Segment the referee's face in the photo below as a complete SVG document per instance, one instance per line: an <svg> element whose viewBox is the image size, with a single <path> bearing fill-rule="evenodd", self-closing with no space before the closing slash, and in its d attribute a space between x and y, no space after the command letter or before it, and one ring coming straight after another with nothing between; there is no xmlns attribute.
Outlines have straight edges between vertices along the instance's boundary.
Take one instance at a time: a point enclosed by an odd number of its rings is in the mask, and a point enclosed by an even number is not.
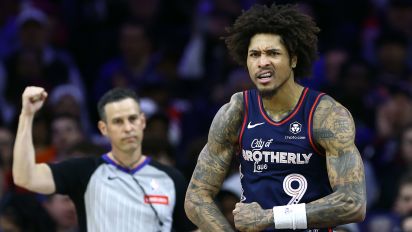
<svg viewBox="0 0 412 232"><path fill-rule="evenodd" d="M105 108L106 121L99 121L99 128L103 135L109 138L114 152L132 153L138 150L140 151L143 138L143 131L145 127L145 117L136 101L130 98L128 98L116 102L108 103Z"/></svg>

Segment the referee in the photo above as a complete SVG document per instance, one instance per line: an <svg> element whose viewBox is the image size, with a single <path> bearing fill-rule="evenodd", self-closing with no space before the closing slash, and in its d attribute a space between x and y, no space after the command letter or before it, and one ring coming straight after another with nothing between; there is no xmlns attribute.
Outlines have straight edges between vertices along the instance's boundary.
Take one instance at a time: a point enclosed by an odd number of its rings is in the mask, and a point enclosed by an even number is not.
<svg viewBox="0 0 412 232"><path fill-rule="evenodd" d="M75 204L79 221L79 226L81 231L174 231L189 231L195 229L184 213L183 204L186 187L183 175L174 169L161 165L141 153L143 133L145 126L145 117L140 108L136 94L132 90L122 89L114 89L106 93L99 101L98 108L100 119L98 126L101 133L109 139L112 150L98 158L76 158L53 164L35 163L35 153L33 145L32 130L33 119L35 114L43 105L47 97L45 90L40 87L27 87L22 96L22 108L20 116L14 149L13 174L15 184L34 192L46 194L57 193L69 195Z"/></svg>

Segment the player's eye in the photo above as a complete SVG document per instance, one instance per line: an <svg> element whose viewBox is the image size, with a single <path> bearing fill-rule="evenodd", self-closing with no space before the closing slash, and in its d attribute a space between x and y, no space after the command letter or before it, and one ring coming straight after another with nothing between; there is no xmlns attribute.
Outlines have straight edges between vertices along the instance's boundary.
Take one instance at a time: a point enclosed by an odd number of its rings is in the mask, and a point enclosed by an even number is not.
<svg viewBox="0 0 412 232"><path fill-rule="evenodd" d="M252 57L258 57L259 55L259 53L257 52L253 52L249 53L249 56Z"/></svg>

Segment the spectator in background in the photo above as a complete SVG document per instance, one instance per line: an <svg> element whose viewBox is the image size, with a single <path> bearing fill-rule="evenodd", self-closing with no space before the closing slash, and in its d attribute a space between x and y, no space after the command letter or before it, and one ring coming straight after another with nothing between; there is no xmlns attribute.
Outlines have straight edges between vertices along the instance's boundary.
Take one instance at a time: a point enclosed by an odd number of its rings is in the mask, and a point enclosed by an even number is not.
<svg viewBox="0 0 412 232"><path fill-rule="evenodd" d="M371 142L371 130L374 126L374 122L370 120L375 110L367 103L367 97L373 85L374 72L371 66L366 61L361 58L353 57L348 57L343 63L336 67L334 67L338 70L336 82L331 89L334 93L334 95L342 104L346 105L355 119L355 122L357 130L357 136L362 135L365 137L361 138L356 138L357 146L362 150L365 145ZM368 131L360 131L363 130L370 130Z"/></svg>
<svg viewBox="0 0 412 232"><path fill-rule="evenodd" d="M162 79L156 72L156 66L159 61L159 57L153 50L151 41L142 25L132 22L126 22L120 27L119 42L120 54L103 65L100 70L100 75L95 83L94 92L94 99L95 101L103 95L103 93L114 87L131 87L139 90L149 83L155 83L161 81Z"/></svg>
<svg viewBox="0 0 412 232"><path fill-rule="evenodd" d="M12 162L12 153L14 138L14 133L7 127L4 126L0 127L0 200L2 196L2 195L11 189L12 185L12 178L11 174Z"/></svg>
<svg viewBox="0 0 412 232"><path fill-rule="evenodd" d="M85 134L86 135L95 137L96 130L91 129L96 127L91 125L89 115L89 108L88 108L85 94L77 86L70 84L63 84L55 87L51 92L49 98L49 103L48 108L52 111L51 114L54 115L60 115L65 114L70 115L79 119L80 121L81 127Z"/></svg>
<svg viewBox="0 0 412 232"><path fill-rule="evenodd" d="M168 114L162 112L160 109L159 112L157 112L148 117L146 127L145 133L145 137L143 141L143 153L144 153L152 157L159 162L169 166L175 166L177 161L176 153L177 145L179 141L180 137L180 129L177 124L177 122L173 122Z"/></svg>
<svg viewBox="0 0 412 232"><path fill-rule="evenodd" d="M33 128L34 134L33 143L36 153L36 159L43 160L53 160L55 155L55 149L51 145L51 137L52 139L51 130L51 118L50 111L46 106L44 109L40 110L33 120Z"/></svg>
<svg viewBox="0 0 412 232"><path fill-rule="evenodd" d="M67 156L70 157L97 157L107 152L110 148L108 146L107 148L101 145L97 144L94 143L87 140L82 140L82 141L75 143L67 149Z"/></svg>
<svg viewBox="0 0 412 232"><path fill-rule="evenodd" d="M380 87L391 86L400 86L404 84L410 84L410 80L408 80L411 73L411 67L408 66L408 37L401 33L396 31L383 31L377 39L375 43L375 49L377 60L375 69L377 70L377 80Z"/></svg>
<svg viewBox="0 0 412 232"><path fill-rule="evenodd" d="M230 1L213 0L209 1L199 1L193 16L194 28L191 37L186 46L179 64L178 71L180 76L185 79L196 80L200 80L204 85L199 86L208 86L213 85L226 79L230 71L237 67L226 51L225 45L221 38L225 33L225 29L233 22L235 18L241 11L241 5L239 1ZM203 91L210 91L206 87Z"/></svg>
<svg viewBox="0 0 412 232"><path fill-rule="evenodd" d="M168 140L153 137L151 138L145 138L142 145L142 152L150 157L151 157L158 162L171 167L175 167L176 161L174 148L173 147Z"/></svg>
<svg viewBox="0 0 412 232"><path fill-rule="evenodd" d="M397 190L400 183L401 178L407 173L412 171L412 124L408 124L408 125L404 127L400 135L396 140L397 144L397 151L393 160L393 161L384 166L383 166L382 170L385 170L378 178L380 186L380 195L376 205L375 205L374 209L385 210L390 211L395 203L397 196Z"/></svg>
<svg viewBox="0 0 412 232"><path fill-rule="evenodd" d="M398 232L400 231L399 224L399 219L396 217L387 213L380 213L382 214L372 215L371 217L371 215L367 218L367 222L365 227L365 231L372 232Z"/></svg>
<svg viewBox="0 0 412 232"><path fill-rule="evenodd" d="M247 71L242 68L238 68L232 70L229 74L227 80L221 83L215 85L215 87L212 91L212 99L215 105L216 110L222 105L226 102L230 100L231 93L236 92L242 91L253 87L253 83L250 79Z"/></svg>
<svg viewBox="0 0 412 232"><path fill-rule="evenodd" d="M71 146L85 140L86 138L82 127L79 118L76 117L69 114L60 114L62 115L57 115L52 119L51 126L52 145L56 150L55 161L63 160L69 157L67 153Z"/></svg>
<svg viewBox="0 0 412 232"><path fill-rule="evenodd" d="M339 46L335 46L330 48L320 55L319 59L314 63L313 68L314 69L313 74L310 78L299 80L304 86L310 87L315 89L319 91L329 91L338 87L339 76L342 65L348 62L349 55L347 50Z"/></svg>
<svg viewBox="0 0 412 232"><path fill-rule="evenodd" d="M19 14L17 18L19 42L19 47L4 60L5 71L5 75L0 77L5 79L5 87L3 95L12 108L11 110L15 113L16 108L21 104L19 93L28 85L38 85L43 87L49 91L57 85L65 83L71 83L77 86L83 91L84 87L79 71L68 53L62 50L58 50L51 46L49 39L49 23L48 16L38 9L31 6L26 6ZM10 122L14 119L13 115L5 119L6 122Z"/></svg>
<svg viewBox="0 0 412 232"><path fill-rule="evenodd" d="M376 137L374 143L374 147L375 151L380 151L369 155L378 169L391 163L396 158L397 146L398 142L397 140L402 131L408 124L412 123L412 99L410 93L399 88L393 88L387 98L376 110Z"/></svg>
<svg viewBox="0 0 412 232"><path fill-rule="evenodd" d="M393 30L396 30L402 33L407 37L408 43L406 47L407 55L407 61L410 67L412 67L412 30L410 25L412 25L412 1L408 0L390 0L387 8L384 12L385 22L387 27Z"/></svg>
<svg viewBox="0 0 412 232"><path fill-rule="evenodd" d="M162 113L158 112L148 117L146 126L146 130L145 139L155 139L159 141L165 141L170 142L169 138L170 120L168 116L164 113Z"/></svg>
<svg viewBox="0 0 412 232"><path fill-rule="evenodd" d="M404 232L412 232L412 212L409 212L406 216L402 218L401 225L401 231Z"/></svg>
<svg viewBox="0 0 412 232"><path fill-rule="evenodd" d="M379 212L375 212L374 214L370 215L367 221L367 227L368 231L375 232L391 232L400 231L401 224L402 218L406 217L412 210L412 172L407 172L401 177L399 182L396 188L397 194L396 199L392 206L392 209Z"/></svg>
<svg viewBox="0 0 412 232"><path fill-rule="evenodd" d="M405 216L410 212L412 212L412 173L410 172L406 173L402 176L397 189L398 189L397 197L394 206L393 204L393 209L396 214L400 217L404 217Z"/></svg>
<svg viewBox="0 0 412 232"><path fill-rule="evenodd" d="M43 205L56 224L56 232L78 232L78 225L75 205L69 197L65 195L57 194L47 195L45 202L44 200Z"/></svg>
<svg viewBox="0 0 412 232"><path fill-rule="evenodd" d="M154 26L154 25L157 21L158 16L160 11L160 7L163 1L159 0L127 0L127 6L129 11L130 17L137 21L141 22L141 23L147 27Z"/></svg>
<svg viewBox="0 0 412 232"><path fill-rule="evenodd" d="M60 161L65 159L69 157L68 153L67 153L70 147L80 142L85 140L85 134L81 126L80 119L70 114L58 114L51 118L49 131L50 135L50 144L45 147L42 151L36 154L36 162L51 162Z"/></svg>
<svg viewBox="0 0 412 232"><path fill-rule="evenodd" d="M17 31L18 29L15 16L18 14L18 9L19 1L9 0L2 0L0 3L0 60L1 60L14 50L17 46Z"/></svg>
<svg viewBox="0 0 412 232"><path fill-rule="evenodd" d="M10 193L1 199L0 206L0 231L32 232L56 232L56 228L54 223L51 217L32 194L22 194Z"/></svg>

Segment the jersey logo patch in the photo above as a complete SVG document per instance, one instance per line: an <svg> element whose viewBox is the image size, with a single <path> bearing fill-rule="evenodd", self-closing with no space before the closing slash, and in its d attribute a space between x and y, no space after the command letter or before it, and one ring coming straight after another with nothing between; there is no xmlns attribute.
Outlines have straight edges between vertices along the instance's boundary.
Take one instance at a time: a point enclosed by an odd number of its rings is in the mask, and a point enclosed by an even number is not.
<svg viewBox="0 0 412 232"><path fill-rule="evenodd" d="M168 196L162 195L145 195L144 198L144 202L147 204L158 204L167 205L169 204L169 200Z"/></svg>
<svg viewBox="0 0 412 232"><path fill-rule="evenodd" d="M290 132L294 134L296 134L300 133L302 129L302 125L299 122L295 121L296 122L291 123L289 129Z"/></svg>
<svg viewBox="0 0 412 232"><path fill-rule="evenodd" d="M247 126L248 129L251 129L264 124L266 123L264 122L252 124L251 123L250 121Z"/></svg>

